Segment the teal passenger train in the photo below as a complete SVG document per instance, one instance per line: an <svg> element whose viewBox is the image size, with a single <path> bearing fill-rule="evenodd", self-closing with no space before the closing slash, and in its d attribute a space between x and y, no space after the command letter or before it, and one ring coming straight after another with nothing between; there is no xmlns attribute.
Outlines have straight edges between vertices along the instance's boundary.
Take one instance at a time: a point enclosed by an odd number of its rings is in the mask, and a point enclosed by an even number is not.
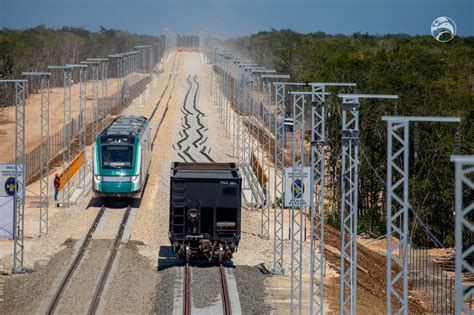
<svg viewBox="0 0 474 315"><path fill-rule="evenodd" d="M113 198L132 198L140 195L145 185L151 160L151 135L148 118L140 116L119 116L107 127L98 135L93 146L93 190L95 195L104 199Z"/></svg>

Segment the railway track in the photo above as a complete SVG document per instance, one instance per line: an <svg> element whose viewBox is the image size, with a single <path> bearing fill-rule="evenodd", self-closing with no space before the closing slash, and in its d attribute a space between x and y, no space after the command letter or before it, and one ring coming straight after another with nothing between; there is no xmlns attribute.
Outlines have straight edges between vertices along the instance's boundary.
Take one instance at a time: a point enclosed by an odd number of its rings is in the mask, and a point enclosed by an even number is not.
<svg viewBox="0 0 474 315"><path fill-rule="evenodd" d="M107 207L102 206L97 214L84 239L74 259L53 296L46 313L50 315L54 314L59 304L64 293L82 260L90 244L95 231ZM109 275L119 248L122 236L129 217L132 206L131 202L127 207L124 214L120 225L115 237L113 246L102 272L93 296L91 304L90 303L88 314L95 314L100 301L101 296Z"/></svg>
<svg viewBox="0 0 474 315"><path fill-rule="evenodd" d="M89 247L95 231L101 220L106 209L103 205L99 210L82 243L76 255L52 298L47 310L47 314L54 314L68 285L71 281L86 252ZM131 212L132 202L127 207L125 211L113 242L113 246L101 273L88 309L88 314L96 314L100 303L103 292L119 249L122 237ZM172 69L169 75L167 83L150 117L150 121L155 115L157 110L170 87L171 82L174 79L166 104L165 110L158 124L152 143L153 146L161 125L165 117L176 86L177 74L180 63L180 57L177 53L174 57Z"/></svg>
<svg viewBox="0 0 474 315"><path fill-rule="evenodd" d="M172 89L171 87L170 93L165 106L165 109L156 129L151 145L153 151L154 143L155 141L162 123L168 111L170 101L171 101L174 91L176 87L176 83L178 75L178 72L180 64L180 54L177 58L175 54L175 58L173 64L172 69L169 76L167 84L160 97L155 108L150 117L150 121L154 116L156 112L156 111L161 103L166 92L167 91L172 78L172 75L174 75L174 79ZM178 60L177 65L175 62L176 62L176 57ZM176 70L175 68L175 64L176 64Z"/></svg>
<svg viewBox="0 0 474 315"><path fill-rule="evenodd" d="M229 294L227 278L225 270L223 264L219 264L219 282L220 292L222 303L222 314L226 315L230 315L232 314L230 294ZM192 292L191 287L191 268L188 262L184 267L183 292L183 315L191 315L191 296Z"/></svg>
<svg viewBox="0 0 474 315"><path fill-rule="evenodd" d="M154 116L165 94L168 89L170 83L173 76L174 74L176 77L176 73L177 69L175 71L176 59L178 59L178 66L177 68L179 68L179 63L180 59L179 56L175 55L174 55L174 56L172 68L169 74L167 83L157 103L155 108L149 118L151 120Z"/></svg>
<svg viewBox="0 0 474 315"><path fill-rule="evenodd" d="M118 230L114 241L114 245L104 268L99 281L99 285L96 287L96 291L94 293L93 299L90 305L88 313L91 314L96 314L97 309L99 305L103 290L107 281L109 275L118 251L120 246L124 231L130 215L131 209L131 203L127 208L125 212Z"/></svg>

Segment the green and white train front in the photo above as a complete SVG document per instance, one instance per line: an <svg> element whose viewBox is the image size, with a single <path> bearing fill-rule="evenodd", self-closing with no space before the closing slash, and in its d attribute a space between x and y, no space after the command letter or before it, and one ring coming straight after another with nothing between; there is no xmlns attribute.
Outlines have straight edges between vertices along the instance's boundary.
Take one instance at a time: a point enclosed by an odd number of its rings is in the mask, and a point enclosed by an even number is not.
<svg viewBox="0 0 474 315"><path fill-rule="evenodd" d="M93 169L94 173L93 180L93 190L96 196L103 197L132 197L141 192L146 179L149 161L149 149L143 145L147 146L149 141L141 142L138 136L134 135L127 136L119 135L101 135L96 140L94 147L94 162Z"/></svg>

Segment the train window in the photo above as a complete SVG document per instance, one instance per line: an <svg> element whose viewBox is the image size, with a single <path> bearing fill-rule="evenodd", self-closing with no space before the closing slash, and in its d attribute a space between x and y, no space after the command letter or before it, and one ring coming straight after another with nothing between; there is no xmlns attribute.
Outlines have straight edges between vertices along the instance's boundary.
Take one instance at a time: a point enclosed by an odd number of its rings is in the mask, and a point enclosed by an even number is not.
<svg viewBox="0 0 474 315"><path fill-rule="evenodd" d="M133 161L133 145L103 145L101 149L102 153L102 167L107 168L131 168Z"/></svg>

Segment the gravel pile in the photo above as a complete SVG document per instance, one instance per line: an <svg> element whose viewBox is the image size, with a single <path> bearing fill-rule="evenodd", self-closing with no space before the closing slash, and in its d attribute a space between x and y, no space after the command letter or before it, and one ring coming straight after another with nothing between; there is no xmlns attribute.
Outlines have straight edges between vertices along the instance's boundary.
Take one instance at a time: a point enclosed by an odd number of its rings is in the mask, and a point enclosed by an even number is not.
<svg viewBox="0 0 474 315"><path fill-rule="evenodd" d="M237 266L234 270L239 294L240 302L242 310L242 314L269 314L271 309L270 305L265 302L266 295L265 280L266 276L262 273L262 271L255 267L245 266Z"/></svg>

